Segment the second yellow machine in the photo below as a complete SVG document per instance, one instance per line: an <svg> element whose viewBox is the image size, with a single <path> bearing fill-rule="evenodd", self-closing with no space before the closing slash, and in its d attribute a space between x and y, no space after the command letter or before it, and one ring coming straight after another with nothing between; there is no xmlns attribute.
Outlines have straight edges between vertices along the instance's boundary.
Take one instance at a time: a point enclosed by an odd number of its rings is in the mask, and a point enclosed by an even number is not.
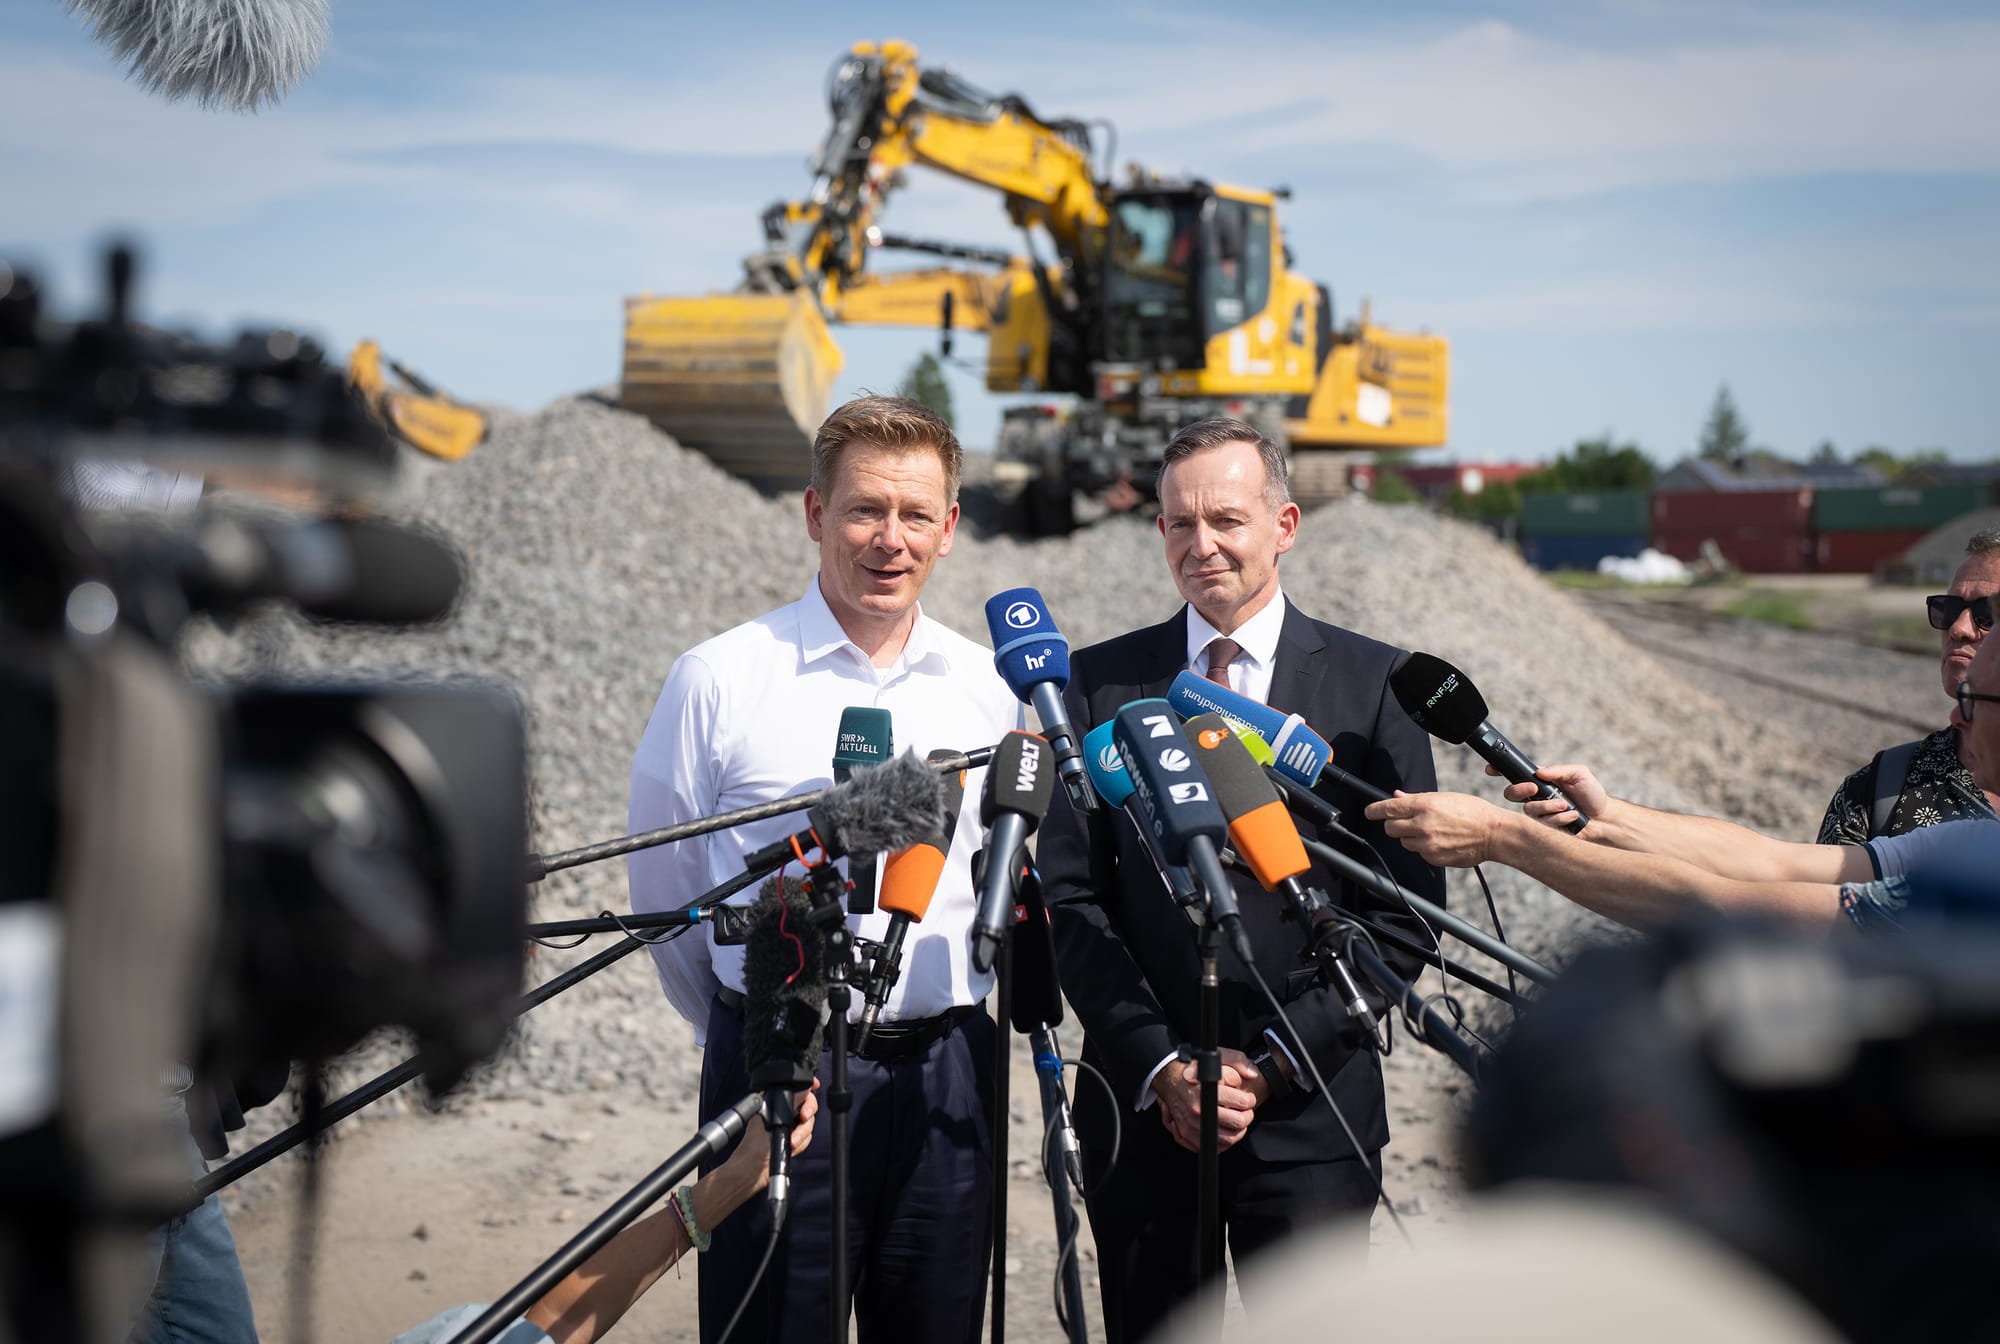
<svg viewBox="0 0 2000 1344"><path fill-rule="evenodd" d="M1348 453L1434 446L1447 440L1448 343L1439 336L1390 332L1361 317L1337 328L1327 287L1293 272L1276 208L1289 193L1154 177L1134 168L1114 187L1108 123L1041 119L1020 96L986 94L948 71L920 66L915 48L896 41L858 44L830 76L831 129L813 160L809 194L765 211L765 249L747 258L742 286L731 294L627 299L621 401L735 473L771 490L804 485L811 436L823 417L842 360L828 323L938 327L986 334L985 384L991 392L1044 394L1006 411L996 443L995 479L1035 532L1067 531L1079 492L1129 506L1154 494L1161 449L1179 426L1217 413L1245 417L1289 447L1296 491L1307 501L1338 493ZM932 169L999 192L1024 244L1017 254L885 234L881 212L911 166ZM871 272L868 258L881 249L930 255L946 265Z"/></svg>

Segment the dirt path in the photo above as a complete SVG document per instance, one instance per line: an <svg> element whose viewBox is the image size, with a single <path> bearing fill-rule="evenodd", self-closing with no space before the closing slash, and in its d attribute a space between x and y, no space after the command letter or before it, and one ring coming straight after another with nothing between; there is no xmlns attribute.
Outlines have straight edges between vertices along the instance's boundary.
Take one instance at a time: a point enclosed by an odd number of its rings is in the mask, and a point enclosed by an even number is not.
<svg viewBox="0 0 2000 1344"><path fill-rule="evenodd" d="M475 1104L456 1114L401 1113L358 1124L329 1149L322 1173L321 1209L310 1254L315 1344L379 1344L450 1304L491 1300L581 1229L604 1205L637 1181L693 1131L692 1109L608 1092ZM1050 1197L1039 1176L1040 1119L1033 1070L1024 1043L1016 1042L1010 1156L1007 1338L1026 1344L1062 1342L1051 1302L1056 1251ZM1457 1207L1458 1177L1445 1137L1454 1084L1431 1061L1404 1053L1389 1072L1396 1138L1386 1158L1388 1183L1414 1238ZM265 1342L289 1344L299 1162L290 1156L272 1165L248 1202L233 1197L230 1211ZM674 1342L698 1340L694 1265L670 1273L631 1311L610 1338ZM1091 1339L1102 1339L1093 1247L1086 1224L1080 1249ZM1378 1255L1405 1254L1386 1216L1378 1210L1373 1231Z"/></svg>

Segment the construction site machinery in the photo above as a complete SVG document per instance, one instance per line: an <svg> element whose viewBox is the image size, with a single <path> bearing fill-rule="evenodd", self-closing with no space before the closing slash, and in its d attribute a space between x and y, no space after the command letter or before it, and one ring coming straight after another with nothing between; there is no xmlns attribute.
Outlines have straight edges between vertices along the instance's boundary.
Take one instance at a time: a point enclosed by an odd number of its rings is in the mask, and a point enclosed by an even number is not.
<svg viewBox="0 0 2000 1344"><path fill-rule="evenodd" d="M1034 532L1068 531L1079 493L1128 508L1155 496L1161 450L1178 427L1217 414L1247 419L1289 450L1295 491L1306 503L1341 492L1352 454L1433 446L1447 441L1448 347L1444 338L1374 327L1363 304L1359 320L1337 327L1329 289L1291 270L1277 205L1290 194L1130 172L1121 187L1110 182L1115 140L1108 122L1040 118L1020 95L984 93L945 69L920 67L915 47L896 41L857 44L829 76L830 131L813 159L809 194L764 212L765 248L749 257L736 293L627 299L620 402L765 490L799 489L808 481L810 438L825 415L842 360L829 323L940 328L946 354L955 331L986 335L985 387L1037 399L1006 410L996 443L995 483ZM881 213L911 167L930 169L998 192L1024 243L1020 254L885 234ZM893 249L948 262L916 270L870 270L870 254Z"/></svg>
<svg viewBox="0 0 2000 1344"><path fill-rule="evenodd" d="M488 436L489 424L484 413L455 401L400 363L384 358L376 341L363 339L349 356L347 379L396 438L429 455L448 461L459 461ZM406 385L401 388L391 385L385 376L385 367Z"/></svg>

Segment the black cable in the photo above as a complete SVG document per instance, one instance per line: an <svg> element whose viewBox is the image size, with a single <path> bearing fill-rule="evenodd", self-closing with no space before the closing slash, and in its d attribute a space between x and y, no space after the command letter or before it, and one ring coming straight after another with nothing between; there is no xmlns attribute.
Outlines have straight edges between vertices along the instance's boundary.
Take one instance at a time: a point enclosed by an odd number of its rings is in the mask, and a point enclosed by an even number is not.
<svg viewBox="0 0 2000 1344"><path fill-rule="evenodd" d="M1480 885L1493 923L1496 937L1501 944L1510 946L1504 931L1493 894L1485 876L1482 865L1474 865L1472 870ZM1512 966L1506 966L1509 992L1519 995ZM1518 1006L1510 1001L1510 1007L1518 1018Z"/></svg>
<svg viewBox="0 0 2000 1344"><path fill-rule="evenodd" d="M1084 1218L1071 1207L1074 1224L1066 1238L1059 1243L1052 1279L1052 1287L1056 1316L1065 1336L1071 1335L1071 1324L1064 1299L1063 1280L1065 1265L1076 1257ZM1110 1102L1113 1131L1110 1155L1104 1178L1107 1182L1116 1166L1122 1142L1122 1120L1115 1090L1100 1070L1080 1059L1061 1059L1060 1063L1074 1066L1081 1071L1088 1071L1104 1089ZM1050 1181L1049 1149L1059 1117L1052 1117L1045 1127L1041 1158L1044 1180ZM1088 1202L1089 1193L1080 1182L1070 1182L1077 1196ZM1062 1179L1069 1180L1066 1170Z"/></svg>
<svg viewBox="0 0 2000 1344"><path fill-rule="evenodd" d="M1414 1250L1414 1244L1369 1155L1328 1089L1300 1035L1279 1001L1253 963L1246 961L1244 965L1274 1011L1297 1051L1297 1062L1305 1067L1313 1081L1316 1094L1322 1097L1344 1132L1374 1184L1379 1202L1387 1209L1395 1226L1407 1246Z"/></svg>
<svg viewBox="0 0 2000 1344"><path fill-rule="evenodd" d="M772 1258L776 1245L783 1230L782 1226L774 1221L765 1249L746 1291L718 1340L718 1344L726 1344L733 1331L753 1299Z"/></svg>

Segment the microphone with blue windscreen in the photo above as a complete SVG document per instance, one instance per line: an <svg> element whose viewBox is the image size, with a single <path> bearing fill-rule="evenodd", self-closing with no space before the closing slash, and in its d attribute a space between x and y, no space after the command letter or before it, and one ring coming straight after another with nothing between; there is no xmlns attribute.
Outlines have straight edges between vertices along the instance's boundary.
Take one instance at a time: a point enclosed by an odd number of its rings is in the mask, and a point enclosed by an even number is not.
<svg viewBox="0 0 2000 1344"><path fill-rule="evenodd" d="M1099 797L1108 805L1125 811L1139 830L1144 847L1156 866L1177 904L1187 906L1198 897L1192 876L1185 867L1164 863L1145 823L1131 802L1134 787L1114 739L1115 723L1108 720L1085 735L1083 752L1090 782Z"/></svg>
<svg viewBox="0 0 2000 1344"><path fill-rule="evenodd" d="M1114 740L1133 783L1132 804L1136 804L1139 829L1155 843L1164 864L1185 864L1195 875L1208 898L1208 914L1246 965L1251 961L1250 948L1237 907L1234 890L1221 866L1220 849L1227 840L1227 820L1170 704L1161 698L1129 702L1114 715Z"/></svg>

